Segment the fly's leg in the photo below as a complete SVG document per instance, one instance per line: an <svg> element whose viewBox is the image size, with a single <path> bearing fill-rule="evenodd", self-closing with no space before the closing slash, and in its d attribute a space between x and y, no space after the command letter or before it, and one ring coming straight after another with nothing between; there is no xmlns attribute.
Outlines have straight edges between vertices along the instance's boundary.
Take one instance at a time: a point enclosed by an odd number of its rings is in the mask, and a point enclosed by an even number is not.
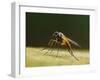
<svg viewBox="0 0 100 80"><path fill-rule="evenodd" d="M57 42L58 47L57 48L57 53L56 58L58 56L60 44L58 43Z"/></svg>
<svg viewBox="0 0 100 80"><path fill-rule="evenodd" d="M69 42L67 42L68 48L68 50L72 57L73 56L78 62L79 60L73 53L73 51Z"/></svg>
<svg viewBox="0 0 100 80"><path fill-rule="evenodd" d="M50 39L50 41L48 42L48 48L50 46L53 40L54 39ZM40 51L44 51L43 50L47 49L47 47L45 48L44 48Z"/></svg>
<svg viewBox="0 0 100 80"><path fill-rule="evenodd" d="M50 40L48 44L49 47L48 51L43 55L47 54L51 49L51 53L52 52L51 48L54 46L57 41L55 40Z"/></svg>
<svg viewBox="0 0 100 80"><path fill-rule="evenodd" d="M49 47L47 52L44 53L44 55L48 53L50 51L50 47L53 45L54 41L51 39L48 43L48 47Z"/></svg>
<svg viewBox="0 0 100 80"><path fill-rule="evenodd" d="M52 47L53 48L58 44L57 43L57 42L58 41L54 40L54 43ZM52 49L50 52L50 55L53 51L53 49Z"/></svg>

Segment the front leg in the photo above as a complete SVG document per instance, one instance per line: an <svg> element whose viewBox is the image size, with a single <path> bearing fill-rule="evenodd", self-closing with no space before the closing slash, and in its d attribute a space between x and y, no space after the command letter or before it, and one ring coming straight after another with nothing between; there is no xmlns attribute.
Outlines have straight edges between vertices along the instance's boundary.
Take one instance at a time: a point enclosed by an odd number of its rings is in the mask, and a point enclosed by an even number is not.
<svg viewBox="0 0 100 80"><path fill-rule="evenodd" d="M48 43L48 47L51 47L52 47L54 43L55 46L54 42L57 42L57 40L51 39L50 39ZM40 51L42 51L46 49L47 49L47 47L45 48L44 48Z"/></svg>
<svg viewBox="0 0 100 80"><path fill-rule="evenodd" d="M51 48L56 45L57 41L52 39L50 39L50 41L48 43L48 48L49 46L48 51L43 55L47 54L51 49L51 53L52 52ZM50 48L50 49L49 50L49 48Z"/></svg>

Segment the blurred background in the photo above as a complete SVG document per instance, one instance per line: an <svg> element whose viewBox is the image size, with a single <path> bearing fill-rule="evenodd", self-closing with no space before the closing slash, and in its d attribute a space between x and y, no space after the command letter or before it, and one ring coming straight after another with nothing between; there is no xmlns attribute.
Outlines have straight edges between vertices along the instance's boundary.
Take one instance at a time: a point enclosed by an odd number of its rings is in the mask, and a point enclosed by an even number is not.
<svg viewBox="0 0 100 80"><path fill-rule="evenodd" d="M36 13L26 12L26 47L42 47L47 46L48 41L50 40L51 36L55 31L59 31L65 34L66 36L75 41L81 46L81 49L89 49L89 15L79 15L79 14L77 15L73 14L75 15L71 14L53 14L49 13L51 14L47 13Z"/></svg>

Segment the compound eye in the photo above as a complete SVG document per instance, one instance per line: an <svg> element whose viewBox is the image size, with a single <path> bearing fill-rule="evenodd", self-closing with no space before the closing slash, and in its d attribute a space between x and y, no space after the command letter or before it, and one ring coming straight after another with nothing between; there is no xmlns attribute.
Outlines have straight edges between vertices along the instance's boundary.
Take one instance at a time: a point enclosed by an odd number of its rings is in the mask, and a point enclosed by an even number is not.
<svg viewBox="0 0 100 80"><path fill-rule="evenodd" d="M63 33L60 32L59 35L61 38L63 35Z"/></svg>

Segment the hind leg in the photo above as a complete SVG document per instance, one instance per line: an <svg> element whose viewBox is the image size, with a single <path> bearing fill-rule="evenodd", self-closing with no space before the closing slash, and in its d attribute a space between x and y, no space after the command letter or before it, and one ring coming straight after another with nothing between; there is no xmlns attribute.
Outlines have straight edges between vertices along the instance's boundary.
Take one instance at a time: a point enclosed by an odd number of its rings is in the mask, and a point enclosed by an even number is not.
<svg viewBox="0 0 100 80"><path fill-rule="evenodd" d="M73 51L71 47L70 43L67 43L67 47L68 51L72 57L73 56L78 62L79 60L73 53Z"/></svg>

